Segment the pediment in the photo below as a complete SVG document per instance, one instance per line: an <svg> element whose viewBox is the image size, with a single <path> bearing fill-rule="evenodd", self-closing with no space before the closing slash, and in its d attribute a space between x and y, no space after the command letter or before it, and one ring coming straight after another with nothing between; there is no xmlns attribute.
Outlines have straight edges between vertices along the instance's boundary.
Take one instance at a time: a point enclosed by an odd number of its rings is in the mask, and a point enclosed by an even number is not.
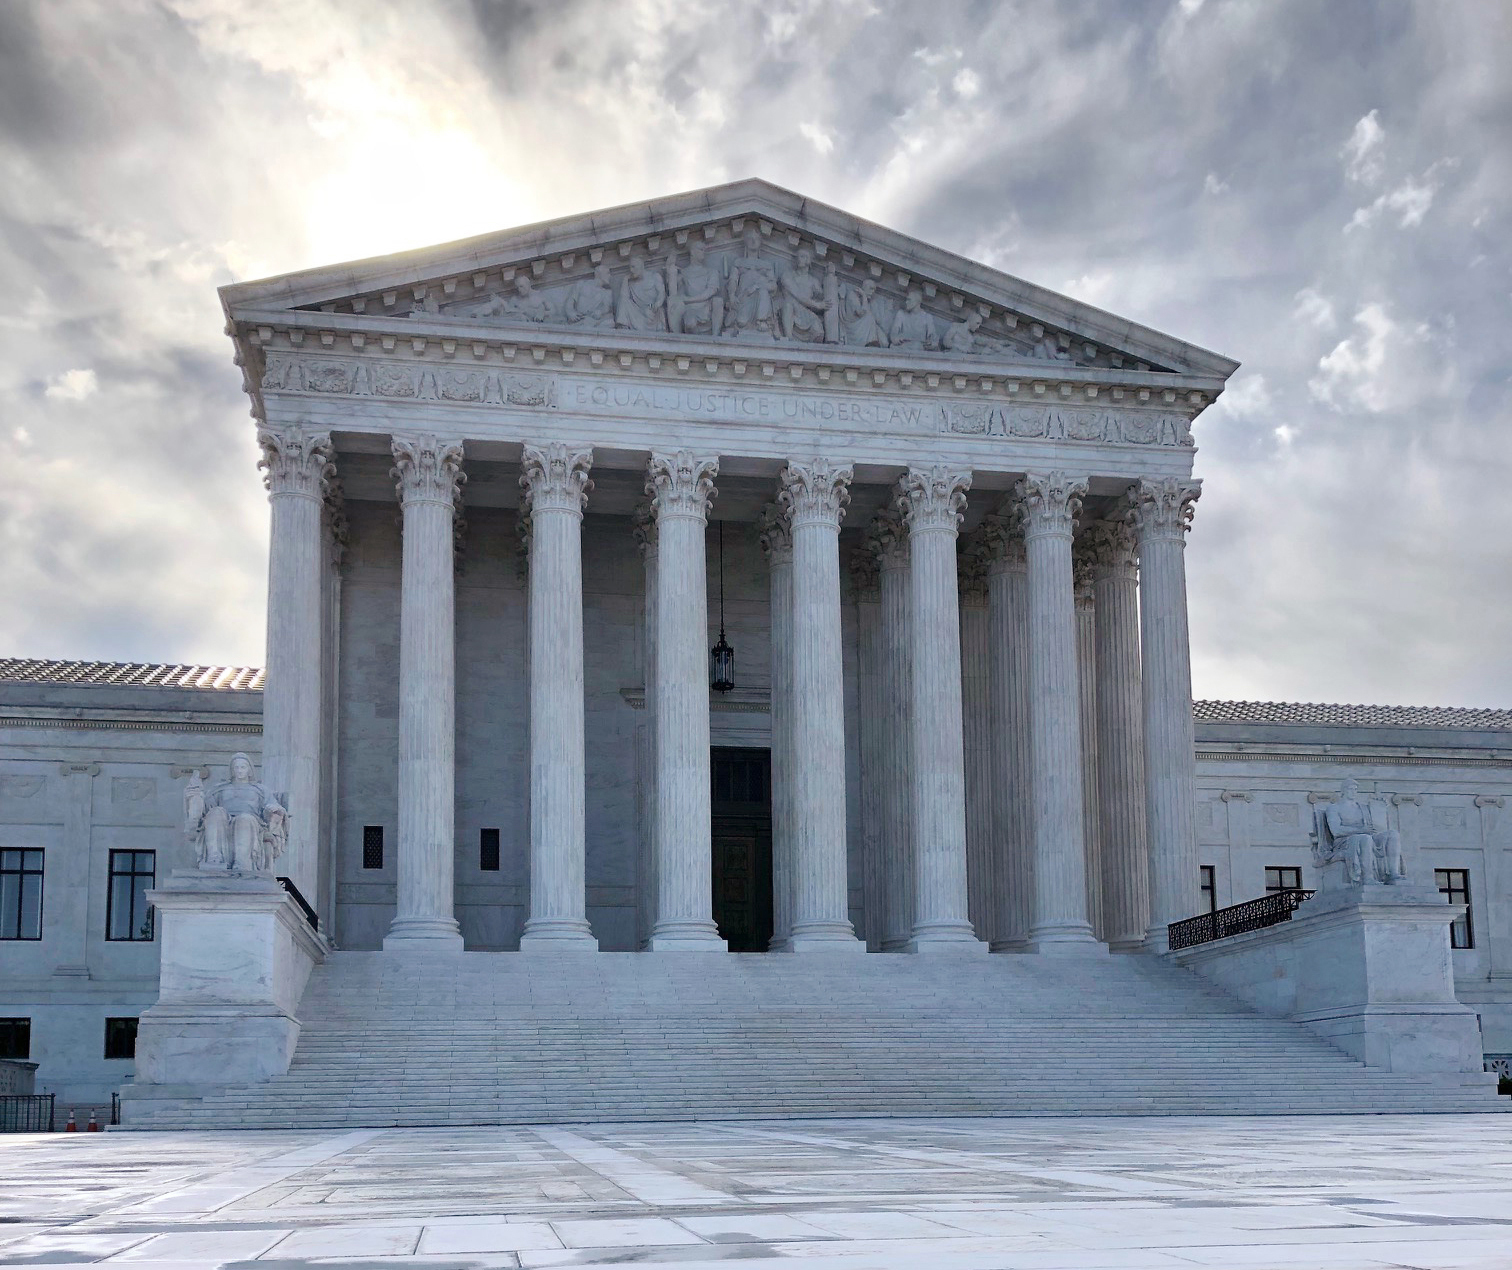
<svg viewBox="0 0 1512 1270"><path fill-rule="evenodd" d="M483 236L458 243L222 288L223 303L232 322L258 323L273 314L337 314L390 332L425 324L526 341L571 338L665 340L670 348L718 342L732 349L845 350L847 358L914 353L933 362L1038 364L1041 368L1110 368L1226 379L1238 363L761 181L753 180Z"/></svg>

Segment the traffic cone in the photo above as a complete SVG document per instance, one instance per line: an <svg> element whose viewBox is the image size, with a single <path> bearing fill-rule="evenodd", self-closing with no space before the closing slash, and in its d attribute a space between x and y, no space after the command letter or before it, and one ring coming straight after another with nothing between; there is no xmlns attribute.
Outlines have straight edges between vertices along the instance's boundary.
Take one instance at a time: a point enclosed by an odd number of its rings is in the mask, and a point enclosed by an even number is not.
<svg viewBox="0 0 1512 1270"><path fill-rule="evenodd" d="M86 1127L86 1132L100 1132L101 1130L97 1120L95 1112L91 1110L88 1123Z"/></svg>
<svg viewBox="0 0 1512 1270"><path fill-rule="evenodd" d="M70 1110L67 1122L64 1129L65 1132L77 1132L77 1128L74 1111Z"/></svg>

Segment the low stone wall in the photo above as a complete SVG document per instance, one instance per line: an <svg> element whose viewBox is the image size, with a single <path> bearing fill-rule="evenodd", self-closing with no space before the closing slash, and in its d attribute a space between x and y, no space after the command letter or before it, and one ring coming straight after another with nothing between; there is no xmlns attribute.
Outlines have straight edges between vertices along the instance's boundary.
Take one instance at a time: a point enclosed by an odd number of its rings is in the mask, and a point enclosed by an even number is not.
<svg viewBox="0 0 1512 1270"><path fill-rule="evenodd" d="M11 1095L32 1095L35 1091L35 1075L38 1065L32 1062L17 1060L0 1060L0 1096Z"/></svg>
<svg viewBox="0 0 1512 1270"><path fill-rule="evenodd" d="M1216 983L1261 1012L1298 1021L1367 1065L1391 1071L1430 1072L1480 1072L1484 1066L1475 1014L1456 1000L1448 934L1449 923L1463 911L1461 906L1447 905L1433 888L1367 884L1322 891L1302 905L1288 922L1171 953L1171 958Z"/></svg>

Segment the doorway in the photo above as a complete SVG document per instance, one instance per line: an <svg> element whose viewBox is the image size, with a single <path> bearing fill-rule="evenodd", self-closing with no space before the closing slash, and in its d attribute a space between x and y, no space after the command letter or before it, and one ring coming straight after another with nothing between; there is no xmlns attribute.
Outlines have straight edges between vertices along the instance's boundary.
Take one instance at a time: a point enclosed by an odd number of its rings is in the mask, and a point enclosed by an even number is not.
<svg viewBox="0 0 1512 1270"><path fill-rule="evenodd" d="M767 952L773 932L772 867L772 831L770 753L768 749L714 747L711 752L713 917L731 952Z"/></svg>

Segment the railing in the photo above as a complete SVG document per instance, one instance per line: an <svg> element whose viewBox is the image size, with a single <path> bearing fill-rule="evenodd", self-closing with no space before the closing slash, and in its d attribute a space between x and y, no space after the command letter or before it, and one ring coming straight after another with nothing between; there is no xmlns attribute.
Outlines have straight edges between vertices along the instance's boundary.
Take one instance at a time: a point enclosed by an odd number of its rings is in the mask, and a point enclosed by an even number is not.
<svg viewBox="0 0 1512 1270"><path fill-rule="evenodd" d="M1289 920L1296 909L1314 894L1314 890L1289 889L1270 893L1264 897L1173 923L1168 925L1168 946L1172 951L1263 928Z"/></svg>
<svg viewBox="0 0 1512 1270"><path fill-rule="evenodd" d="M54 1094L34 1094L30 1095L0 1095L0 1132L54 1132Z"/></svg>
<svg viewBox="0 0 1512 1270"><path fill-rule="evenodd" d="M111 1094L111 1110L109 1122L111 1126L119 1126L121 1122L120 1115L121 1102L120 1093L114 1090Z"/></svg>
<svg viewBox="0 0 1512 1270"><path fill-rule="evenodd" d="M312 929L319 932L318 914L306 900L290 878L284 876L280 876L275 879L297 903Z"/></svg>

